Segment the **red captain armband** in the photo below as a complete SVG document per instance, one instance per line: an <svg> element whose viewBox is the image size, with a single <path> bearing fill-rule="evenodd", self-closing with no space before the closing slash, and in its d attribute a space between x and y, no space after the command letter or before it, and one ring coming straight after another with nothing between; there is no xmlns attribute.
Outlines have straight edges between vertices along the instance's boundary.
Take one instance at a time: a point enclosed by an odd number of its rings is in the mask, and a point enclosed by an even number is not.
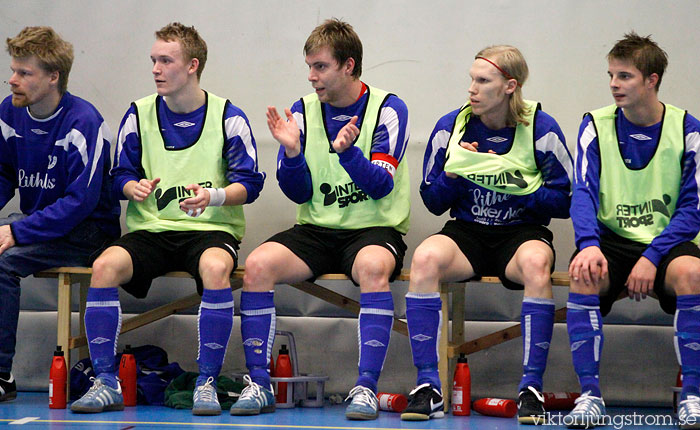
<svg viewBox="0 0 700 430"><path fill-rule="evenodd" d="M397 159L390 155L382 153L373 153L371 157L371 163L380 167L384 168L393 178L399 163Z"/></svg>

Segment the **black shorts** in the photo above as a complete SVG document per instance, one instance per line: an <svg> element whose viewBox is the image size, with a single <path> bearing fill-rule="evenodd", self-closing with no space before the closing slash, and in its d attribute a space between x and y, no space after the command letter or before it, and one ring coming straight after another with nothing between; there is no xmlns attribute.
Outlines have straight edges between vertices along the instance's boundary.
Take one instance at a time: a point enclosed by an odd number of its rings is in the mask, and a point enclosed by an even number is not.
<svg viewBox="0 0 700 430"><path fill-rule="evenodd" d="M608 262L608 268L610 284L608 291L600 296L600 309L603 316L607 315L620 294L627 289L625 284L632 269L646 249L648 245L627 239L615 234L606 234L601 236L600 243L601 250ZM663 311L669 314L674 314L676 309L676 296L671 292L667 292L664 286L667 268L671 261L678 257L687 255L700 258L700 249L691 242L684 242L673 247L665 257L660 261L655 278L653 289Z"/></svg>
<svg viewBox="0 0 700 430"><path fill-rule="evenodd" d="M240 242L227 232L217 231L170 231L155 233L144 231L136 231L125 235L115 241L112 245L124 248L131 256L133 267L133 275L130 281L121 286L124 290L138 298L144 298L147 294L153 279L171 271L185 271L191 274L196 281L198 294L202 295L203 287L198 268L201 254L209 248L222 248L232 256L234 263L234 270L238 263L238 251Z"/></svg>
<svg viewBox="0 0 700 430"><path fill-rule="evenodd" d="M311 270L313 274L313 279L321 275L329 273L342 273L352 279L352 267L356 256L361 249L367 246L374 245L380 246L390 251L395 260L395 267L389 281L393 281L401 272L404 257L407 248L400 233L392 227L373 227L354 230L333 229L307 224L297 224L290 229L279 233L271 237L267 242L276 242L285 246L303 261Z"/></svg>
<svg viewBox="0 0 700 430"><path fill-rule="evenodd" d="M447 222L443 228L438 234L445 235L454 241L470 263L476 274L473 279L477 279L483 276L498 276L505 287L512 290L523 290L524 286L507 279L505 273L506 267L513 257L518 248L525 242L532 240L539 240L547 244L556 255L552 244L553 234L549 229L541 225L525 224L498 226L487 225L455 219ZM554 261L550 270L554 268Z"/></svg>

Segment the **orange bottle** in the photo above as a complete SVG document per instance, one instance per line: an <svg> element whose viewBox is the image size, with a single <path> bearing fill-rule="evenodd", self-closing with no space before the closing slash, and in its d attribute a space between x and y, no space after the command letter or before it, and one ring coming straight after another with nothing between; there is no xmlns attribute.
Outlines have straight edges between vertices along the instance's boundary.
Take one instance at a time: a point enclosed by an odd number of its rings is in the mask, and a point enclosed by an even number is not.
<svg viewBox="0 0 700 430"><path fill-rule="evenodd" d="M137 368L135 359L130 345L127 345L122 355L119 368L119 377L121 381L122 392L125 406L136 406L137 394Z"/></svg>
<svg viewBox="0 0 700 430"><path fill-rule="evenodd" d="M57 346L53 358L50 370L49 393L49 408L54 409L66 409L66 400L67 394L66 390L67 380L67 369L63 351L61 346Z"/></svg>
<svg viewBox="0 0 700 430"><path fill-rule="evenodd" d="M286 345L282 345L278 355L275 370L275 377L292 377L292 365ZM278 382L278 388L276 396L276 403L282 404L287 403L287 382Z"/></svg>
<svg viewBox="0 0 700 430"><path fill-rule="evenodd" d="M517 403L513 400L494 398L485 398L483 399L479 399L474 402L472 406L475 411L483 415L499 417L512 418L517 412Z"/></svg>
<svg viewBox="0 0 700 430"><path fill-rule="evenodd" d="M459 416L467 416L471 414L471 377L466 354L460 354L455 370L453 382L452 401L452 414Z"/></svg>

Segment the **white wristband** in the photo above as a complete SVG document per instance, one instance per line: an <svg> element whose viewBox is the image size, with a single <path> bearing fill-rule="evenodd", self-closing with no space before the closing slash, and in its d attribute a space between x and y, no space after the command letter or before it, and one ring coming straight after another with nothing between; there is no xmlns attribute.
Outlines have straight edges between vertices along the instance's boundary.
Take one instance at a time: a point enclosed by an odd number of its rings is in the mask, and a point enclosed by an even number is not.
<svg viewBox="0 0 700 430"><path fill-rule="evenodd" d="M210 201L208 206L221 206L225 203L226 197L226 193L224 188L204 188L209 192L210 196Z"/></svg>

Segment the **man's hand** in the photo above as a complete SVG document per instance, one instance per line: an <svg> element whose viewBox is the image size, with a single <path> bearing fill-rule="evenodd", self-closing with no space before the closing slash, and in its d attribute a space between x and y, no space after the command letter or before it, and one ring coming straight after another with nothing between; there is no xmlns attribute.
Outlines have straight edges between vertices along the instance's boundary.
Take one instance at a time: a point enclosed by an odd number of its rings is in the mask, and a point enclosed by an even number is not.
<svg viewBox="0 0 700 430"><path fill-rule="evenodd" d="M197 217L204 211L209 204L211 195L210 197L209 191L197 184L190 184L184 188L194 193L194 197L187 198L180 203L180 209L185 212L190 216Z"/></svg>
<svg viewBox="0 0 700 430"><path fill-rule="evenodd" d="M460 145L461 147L473 152L478 152L477 149L479 145L477 141L471 143L462 141L461 140ZM453 179L457 178L458 176L457 174L450 172L445 172L446 176ZM495 154L494 150L489 150L488 153L492 153Z"/></svg>
<svg viewBox="0 0 700 430"><path fill-rule="evenodd" d="M639 301L646 298L647 294L653 289L655 278L656 278L657 268L652 262L642 255L632 269L625 284L628 290L628 296L632 299Z"/></svg>
<svg viewBox="0 0 700 430"><path fill-rule="evenodd" d="M130 200L138 202L143 202L155 189L156 185L160 182L161 178L156 178L152 180L142 179L138 182L134 181L129 181L124 187L123 192L126 197Z"/></svg>
<svg viewBox="0 0 700 430"><path fill-rule="evenodd" d="M336 153L342 153L351 146L356 138L360 133L359 129L356 125L358 118L357 116L353 116L347 124L341 128L332 144L334 149Z"/></svg>
<svg viewBox="0 0 700 430"><path fill-rule="evenodd" d="M608 273L608 263L599 247L595 246L589 246L580 251L572 261L569 267L569 275L572 280L576 281L583 280L585 285L589 285L598 286L601 279L605 278Z"/></svg>
<svg viewBox="0 0 700 430"><path fill-rule="evenodd" d="M285 149L286 156L290 158L295 157L301 152L300 135L300 131L297 123L289 109L284 110L287 120L285 121L278 113L274 106L268 106L266 115L267 119L267 123L272 135Z"/></svg>
<svg viewBox="0 0 700 430"><path fill-rule="evenodd" d="M0 227L0 255L10 248L15 245L15 241L11 230L10 225L4 225Z"/></svg>

